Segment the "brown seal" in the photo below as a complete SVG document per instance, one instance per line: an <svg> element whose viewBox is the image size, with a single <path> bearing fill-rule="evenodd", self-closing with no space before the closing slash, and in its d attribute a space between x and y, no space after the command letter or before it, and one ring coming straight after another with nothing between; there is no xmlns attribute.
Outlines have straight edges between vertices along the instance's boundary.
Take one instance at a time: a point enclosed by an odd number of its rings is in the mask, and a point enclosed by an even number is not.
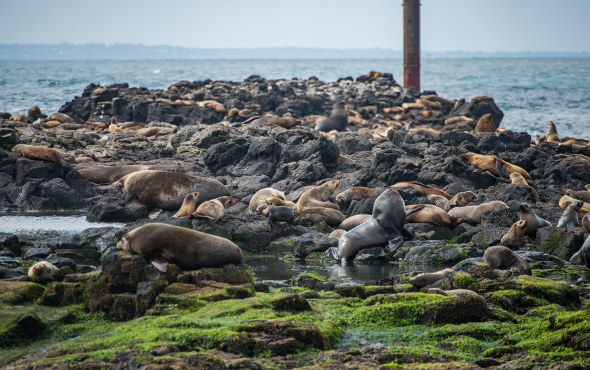
<svg viewBox="0 0 590 370"><path fill-rule="evenodd" d="M42 160L59 164L61 159L61 156L59 152L53 149L47 147L41 146L37 146L22 144L18 144L12 148L12 152L21 152L22 156L29 159L38 160Z"/></svg>
<svg viewBox="0 0 590 370"><path fill-rule="evenodd" d="M558 205L559 203L559 207L564 208L568 207L570 204L575 203L581 200L575 199L567 195L563 195L559 200ZM590 212L590 203L583 202L583 206L581 208L579 212L579 218L583 217L586 213Z"/></svg>
<svg viewBox="0 0 590 370"><path fill-rule="evenodd" d="M366 199L372 196L374 190L370 188L361 186L355 186L350 188L349 188L342 192L337 195L335 199L339 204L343 204L348 203L353 200L361 200Z"/></svg>
<svg viewBox="0 0 590 370"><path fill-rule="evenodd" d="M267 204L267 198L274 198L286 201L285 195L282 191L269 187L258 190L254 195L253 195L249 203L249 208L248 208L250 212L256 212L257 207L262 204Z"/></svg>
<svg viewBox="0 0 590 370"><path fill-rule="evenodd" d="M557 227L562 227L567 230L571 230L579 226L578 217L578 213L585 203L582 201L576 201L578 202L573 202L568 206L566 208L563 212L556 226Z"/></svg>
<svg viewBox="0 0 590 370"><path fill-rule="evenodd" d="M453 198L449 200L442 196L433 194L427 195L427 198L435 203L436 206L448 212L451 209L455 207L462 207L479 200L476 194L470 191L465 192L461 192L456 194Z"/></svg>
<svg viewBox="0 0 590 370"><path fill-rule="evenodd" d="M299 210L300 216L314 223L318 223L324 221L329 225L334 227L340 225L347 217L339 211L335 209L323 207L307 207Z"/></svg>
<svg viewBox="0 0 590 370"><path fill-rule="evenodd" d="M293 202L286 200L280 198L276 196L271 196L267 198L266 199L266 204L270 206L284 206L289 208L294 209L296 208L296 204Z"/></svg>
<svg viewBox="0 0 590 370"><path fill-rule="evenodd" d="M452 296L466 294L476 295L479 296L479 294L471 290L467 289L459 289L443 290L439 288L429 288L427 293L430 294L437 294L447 296Z"/></svg>
<svg viewBox="0 0 590 370"><path fill-rule="evenodd" d="M536 232L539 227L552 226L552 225L549 221L539 218L529 205L524 203L519 206L520 214L520 220L527 220L527 225L525 229L525 235L526 235L534 239L536 236Z"/></svg>
<svg viewBox="0 0 590 370"><path fill-rule="evenodd" d="M570 258L569 262L573 264L580 265L584 265L588 268L590 268L590 236L588 236L580 249Z"/></svg>
<svg viewBox="0 0 590 370"><path fill-rule="evenodd" d="M343 235L347 232L347 230L339 229L334 229L329 235L329 237L334 239L339 240L342 236Z"/></svg>
<svg viewBox="0 0 590 370"><path fill-rule="evenodd" d="M493 269L498 269L503 270L514 269L519 270L521 274L532 275L531 269L528 263L521 257L508 248L503 246L493 246L488 248L484 251L483 262Z"/></svg>
<svg viewBox="0 0 590 370"><path fill-rule="evenodd" d="M195 212L197 206L196 204L198 200L199 194L198 192L189 192L185 197L182 205L178 211L171 217L176 218L185 217L189 218L191 214Z"/></svg>
<svg viewBox="0 0 590 370"><path fill-rule="evenodd" d="M281 117L270 115L266 115L262 116L254 116L241 123L244 124L249 124L252 126L264 127L265 126L279 126L287 129L291 129L301 123L301 120L296 119L292 117L286 116Z"/></svg>
<svg viewBox="0 0 590 370"><path fill-rule="evenodd" d="M474 225L481 223L483 217L492 212L503 209L507 209L509 208L504 202L500 201L490 201L492 202L483 203L479 205L466 206L462 207L456 207L449 210L448 214L456 217L463 218L464 222Z"/></svg>
<svg viewBox="0 0 590 370"><path fill-rule="evenodd" d="M409 279L409 283L418 288L421 288L434 283L440 280L447 278L450 273L455 271L451 268L445 268L445 269L432 273L422 273L415 276Z"/></svg>
<svg viewBox="0 0 590 370"><path fill-rule="evenodd" d="M500 241L500 245L507 247L513 250L519 249L522 245L524 238L524 232L526 228L527 224L527 220L519 220L512 225L507 233L503 235Z"/></svg>
<svg viewBox="0 0 590 370"><path fill-rule="evenodd" d="M347 218L339 225L339 229L342 229L348 231L355 227L356 227L363 223L367 221L371 216L370 214L358 214Z"/></svg>
<svg viewBox="0 0 590 370"><path fill-rule="evenodd" d="M469 153L464 153L459 156L462 160L469 164L474 166L483 171L487 171L499 177L509 178L510 174L514 172L520 173L525 179L530 180L531 178L528 172L522 168L491 155L484 155L468 152Z"/></svg>
<svg viewBox="0 0 590 370"><path fill-rule="evenodd" d="M301 211L306 208L312 207L317 208L315 207L331 208L329 209L339 210L338 205L328 200L333 194L340 184L340 180L331 180L319 186L313 187L312 189L308 190L301 195L297 203L297 210Z"/></svg>
<svg viewBox="0 0 590 370"><path fill-rule="evenodd" d="M482 116L481 116L476 125L475 130L475 131L482 132L487 132L492 133L496 131L497 130L497 126L494 122L492 118L492 114L491 113L487 113Z"/></svg>
<svg viewBox="0 0 590 370"><path fill-rule="evenodd" d="M539 201L539 196L537 192L520 173L514 172L510 174L510 178L511 182L513 185L524 186L528 187L530 191L533 195L535 199L535 203Z"/></svg>
<svg viewBox="0 0 590 370"><path fill-rule="evenodd" d="M544 136L544 141L552 143L559 143L560 141L555 124L551 121L550 120L549 127L549 128L547 132Z"/></svg>
<svg viewBox="0 0 590 370"><path fill-rule="evenodd" d="M582 222L582 226L583 230L587 233L590 233L590 213L587 213L583 218L581 224Z"/></svg>
<svg viewBox="0 0 590 370"><path fill-rule="evenodd" d="M242 262L242 253L240 248L231 241L225 238L181 227L160 223L148 223L125 234L117 244L118 247L131 253L136 253L148 258L159 271L165 272L168 264L173 263L184 269L189 270L207 267L219 267L229 263L238 264Z"/></svg>
<svg viewBox="0 0 590 370"><path fill-rule="evenodd" d="M569 189L564 189L561 193L569 196L575 199L588 203L590 203L590 191L585 190L579 191L577 191Z"/></svg>
<svg viewBox="0 0 590 370"><path fill-rule="evenodd" d="M191 214L191 218L197 218L202 217L211 219L214 224L221 219L225 214L225 209L227 209L234 205L238 202L238 199L230 196L223 196L215 199L209 200L204 202L199 205L195 211Z"/></svg>
<svg viewBox="0 0 590 370"><path fill-rule="evenodd" d="M50 274L56 271L58 271L58 269L59 268L47 261L39 261L30 267L28 271L28 276L31 277L36 277L45 276Z"/></svg>
<svg viewBox="0 0 590 370"><path fill-rule="evenodd" d="M443 226L453 228L464 220L461 218L450 215L442 209L434 205L426 204L418 204L416 205L409 205L405 207L406 210L409 215L405 218L407 223L427 223L438 226Z"/></svg>
<svg viewBox="0 0 590 370"><path fill-rule="evenodd" d="M203 177L190 175L183 173L155 170L145 170L128 174L112 184L118 189L136 196L142 204L151 209L178 210L182 205L185 195L190 192L199 192L199 198L197 202L197 206L202 202L222 196L229 195L229 190L221 183L217 180Z"/></svg>
<svg viewBox="0 0 590 370"><path fill-rule="evenodd" d="M435 195L440 195L444 197L449 200L452 199L453 196L446 192L440 189L423 184L419 182L413 181L407 182L399 182L391 186L394 188L411 187L417 190L422 191L428 195L434 194Z"/></svg>
<svg viewBox="0 0 590 370"><path fill-rule="evenodd" d="M96 183L111 183L117 181L122 177L130 173L149 169L149 167L144 165L120 165L116 166L97 166L87 167L78 170L81 176L89 181Z"/></svg>

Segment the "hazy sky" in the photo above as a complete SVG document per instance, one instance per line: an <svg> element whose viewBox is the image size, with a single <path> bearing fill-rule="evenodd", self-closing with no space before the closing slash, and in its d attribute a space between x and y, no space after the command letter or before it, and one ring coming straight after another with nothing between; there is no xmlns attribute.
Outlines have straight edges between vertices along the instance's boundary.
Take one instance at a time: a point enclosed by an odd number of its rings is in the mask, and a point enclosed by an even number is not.
<svg viewBox="0 0 590 370"><path fill-rule="evenodd" d="M399 50L403 49L402 14L402 0L248 0L222 1L181 0L165 1L112 0L91 1L79 0L0 0L0 43L105 43L129 43L151 45L169 45L204 48L301 47L313 47L343 49L376 47ZM422 0L421 15L422 50L431 51L467 50L472 51L590 51L590 0Z"/></svg>

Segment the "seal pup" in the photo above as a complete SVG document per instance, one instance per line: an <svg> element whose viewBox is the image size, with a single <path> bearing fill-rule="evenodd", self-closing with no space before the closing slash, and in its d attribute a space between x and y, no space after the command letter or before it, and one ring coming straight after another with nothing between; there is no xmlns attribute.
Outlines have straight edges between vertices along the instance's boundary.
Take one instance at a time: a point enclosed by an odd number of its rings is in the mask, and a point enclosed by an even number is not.
<svg viewBox="0 0 590 370"><path fill-rule="evenodd" d="M406 215L405 204L399 193L394 188L388 188L375 200L371 217L365 222L342 235L339 241L337 252L338 260L346 262L351 261L361 250L374 247L385 247L390 258L394 259L394 254L402 244L404 239L402 232L407 235L412 235L404 226L406 219Z"/></svg>
<svg viewBox="0 0 590 370"><path fill-rule="evenodd" d="M435 195L440 195L444 197L449 200L453 198L453 196L446 192L441 189L424 184L419 182L413 181L407 182L399 182L391 186L391 187L395 188L410 187L414 188L415 190L422 191L428 195L434 194Z"/></svg>
<svg viewBox="0 0 590 370"><path fill-rule="evenodd" d="M427 195L427 198L435 203L435 205L447 212L451 209L455 207L462 207L478 201L478 198L476 194L470 191L458 193L449 200L443 196L432 194Z"/></svg>
<svg viewBox="0 0 590 370"><path fill-rule="evenodd" d="M438 226L443 226L453 228L463 221L463 219L450 215L442 209L437 206L428 204L419 204L415 205L409 205L405 207L407 213L406 222L409 223L427 223Z"/></svg>
<svg viewBox="0 0 590 370"><path fill-rule="evenodd" d="M371 197L374 191L373 189L367 187L359 186L355 186L345 190L337 195L336 195L335 199L339 204L343 204L351 202L353 200L361 200L366 199Z"/></svg>
<svg viewBox="0 0 590 370"><path fill-rule="evenodd" d="M503 270L514 269L520 271L521 274L532 275L532 271L528 263L521 257L505 246L491 246L484 251L483 262L493 269L498 269Z"/></svg>
<svg viewBox="0 0 590 370"><path fill-rule="evenodd" d="M39 261L31 266L28 271L28 276L31 277L39 277L48 275L55 272L59 270L56 266L47 261Z"/></svg>
<svg viewBox="0 0 590 370"><path fill-rule="evenodd" d="M280 199L286 201L285 195L282 191L269 187L258 190L255 194L254 194L250 200L248 209L251 212L255 213L258 206L262 204L267 204L266 201L270 197Z"/></svg>
<svg viewBox="0 0 590 370"><path fill-rule="evenodd" d="M95 166L83 168L78 170L81 176L91 182L98 183L111 183L117 181L122 177L130 173L149 169L149 167L144 165L120 165L116 166Z"/></svg>
<svg viewBox="0 0 590 370"><path fill-rule="evenodd" d="M339 240L343 234L344 235L347 231L348 230L338 229L334 229L329 235L329 237L334 239Z"/></svg>
<svg viewBox="0 0 590 370"><path fill-rule="evenodd" d="M500 245L507 247L513 250L519 249L523 242L524 238L524 232L526 228L527 224L527 220L519 220L512 225L507 233L503 235L500 241Z"/></svg>
<svg viewBox="0 0 590 370"><path fill-rule="evenodd" d="M225 209L227 209L234 205L238 202L238 199L230 196L223 196L215 199L209 200L204 202L200 204L197 208L190 216L190 218L202 218L202 217L211 219L213 223L215 223L225 216Z"/></svg>
<svg viewBox="0 0 590 370"><path fill-rule="evenodd" d="M450 273L455 271L451 268L445 268L445 269L432 273L422 273L415 276L409 279L409 283L418 288L421 288L434 283L440 280L447 278Z"/></svg>
<svg viewBox="0 0 590 370"><path fill-rule="evenodd" d="M496 176L500 177L509 178L510 174L514 172L520 173L525 179L530 180L531 178L529 173L522 168L491 155L483 155L471 152L459 154L460 158L467 163L483 171L487 171Z"/></svg>
<svg viewBox="0 0 590 370"><path fill-rule="evenodd" d="M540 227L549 226L553 226L549 221L539 218L529 205L526 203L524 203L519 206L520 214L520 220L526 220L527 224L525 230L525 235L535 239L537 229Z"/></svg>
<svg viewBox="0 0 590 370"><path fill-rule="evenodd" d="M480 117L478 121L474 130L479 132L483 132L494 133L497 129L497 127L492 118L492 114L491 113L487 113Z"/></svg>
<svg viewBox="0 0 590 370"><path fill-rule="evenodd" d="M291 207L283 206L276 206L269 205L267 208L268 218L270 222L284 222L292 224L294 220L295 214Z"/></svg>
<svg viewBox="0 0 590 370"><path fill-rule="evenodd" d="M563 212L557 224L557 227L562 227L567 230L571 230L579 226L578 217L578 213L585 203L581 201L577 201L570 204Z"/></svg>
<svg viewBox="0 0 590 370"><path fill-rule="evenodd" d="M144 170L131 173L122 177L112 185L120 191L135 195L141 203L150 209L159 209L175 211L180 208L187 193L196 191L199 192L199 198L197 202L197 206L202 202L222 196L229 195L229 191L222 183L215 179L175 172L156 170Z"/></svg>
<svg viewBox="0 0 590 370"><path fill-rule="evenodd" d="M560 208L565 208L569 206L571 204L580 201L579 199L575 199L567 195L563 195L559 200L558 204ZM583 202L583 204L579 212L579 216L580 218L587 213L590 212L590 203Z"/></svg>
<svg viewBox="0 0 590 370"><path fill-rule="evenodd" d="M242 251L238 246L228 239L214 235L208 234L190 229L162 223L148 223L125 234L117 244L117 247L133 254L139 254L149 259L152 264L161 272L166 272L168 264L173 263L186 270L192 270L207 267L218 267L228 264L239 264L242 260Z"/></svg>
<svg viewBox="0 0 590 370"><path fill-rule="evenodd" d="M175 218L186 217L190 218L190 215L195 212L197 205L196 205L199 196L199 192L189 192L185 197L182 205L178 211L171 217Z"/></svg>
<svg viewBox="0 0 590 370"><path fill-rule="evenodd" d="M580 249L570 258L569 262L576 265L584 265L588 268L590 268L590 236L588 236Z"/></svg>
<svg viewBox="0 0 590 370"><path fill-rule="evenodd" d="M459 218L463 218L464 222L466 222L472 225L476 225L480 223L483 219L483 217L492 212L503 209L507 209L509 208L504 202L496 200L478 205L467 206L461 207L455 207L448 211L448 214Z"/></svg>
<svg viewBox="0 0 590 370"><path fill-rule="evenodd" d="M582 219L582 227L585 232L590 233L590 213L587 213Z"/></svg>
<svg viewBox="0 0 590 370"><path fill-rule="evenodd" d="M563 191L562 189L562 194L567 195L575 199L588 203L590 203L590 191L585 190L579 191L577 191L569 189L564 189Z"/></svg>
<svg viewBox="0 0 590 370"><path fill-rule="evenodd" d="M367 221L371 216L370 214L358 214L349 217L344 220L338 227L341 229L348 231L357 226Z"/></svg>
<svg viewBox="0 0 590 370"><path fill-rule="evenodd" d="M314 129L319 131L326 132L334 130L341 131L345 131L348 121L348 116L346 111L342 102L336 102L334 105L329 117L319 122L315 125Z"/></svg>
<svg viewBox="0 0 590 370"><path fill-rule="evenodd" d="M341 181L337 180L331 180L321 185L313 187L302 194L296 204L296 209L300 211L300 212L306 208L315 207L329 208L339 211L339 206L329 200L329 199L338 187Z"/></svg>
<svg viewBox="0 0 590 370"><path fill-rule="evenodd" d="M538 193L528 182L521 174L517 172L514 172L510 174L510 179L512 184L515 185L524 186L528 187L530 191L533 195L535 199L535 203L539 201L539 197Z"/></svg>

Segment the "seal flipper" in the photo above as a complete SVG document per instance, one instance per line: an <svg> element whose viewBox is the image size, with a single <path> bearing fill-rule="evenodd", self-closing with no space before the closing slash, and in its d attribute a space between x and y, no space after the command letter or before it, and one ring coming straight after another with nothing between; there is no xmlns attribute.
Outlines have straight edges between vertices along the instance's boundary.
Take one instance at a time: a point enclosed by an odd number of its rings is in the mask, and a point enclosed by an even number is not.
<svg viewBox="0 0 590 370"><path fill-rule="evenodd" d="M413 240L415 237L415 235L409 230L404 226L401 230L401 234L404 240Z"/></svg>
<svg viewBox="0 0 590 370"><path fill-rule="evenodd" d="M495 164L496 170L498 174L498 177L505 177L504 174L504 169L505 167L503 162L499 159L495 159Z"/></svg>
<svg viewBox="0 0 590 370"><path fill-rule="evenodd" d="M395 228L393 228L389 234L387 236L388 243L385 247L386 251L388 255L391 260L394 260L394 255L397 250L402 246L404 240L402 234Z"/></svg>
<svg viewBox="0 0 590 370"><path fill-rule="evenodd" d="M152 265L161 272L165 273L167 270L168 262L164 260L159 260L153 259L155 260L151 260Z"/></svg>

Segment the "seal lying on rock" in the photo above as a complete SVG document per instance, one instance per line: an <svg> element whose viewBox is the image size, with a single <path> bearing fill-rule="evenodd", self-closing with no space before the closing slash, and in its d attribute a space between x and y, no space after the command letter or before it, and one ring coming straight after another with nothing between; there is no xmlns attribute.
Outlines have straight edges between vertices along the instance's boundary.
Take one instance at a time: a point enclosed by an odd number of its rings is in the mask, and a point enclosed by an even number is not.
<svg viewBox="0 0 590 370"><path fill-rule="evenodd" d="M590 191L587 190L577 191L569 189L564 189L563 191L562 189L562 194L567 195L575 199L577 199L587 203L590 203Z"/></svg>
<svg viewBox="0 0 590 370"><path fill-rule="evenodd" d="M197 206L202 202L222 196L229 195L229 190L220 182L214 179L174 172L155 170L145 170L128 174L112 184L118 189L136 196L142 204L151 209L176 210L180 208L187 193L196 191L200 193L197 202Z"/></svg>
<svg viewBox="0 0 590 370"><path fill-rule="evenodd" d="M144 165L120 165L116 166L95 166L83 168L78 170L81 176L89 181L96 183L111 183L130 173L149 169L149 167Z"/></svg>
<svg viewBox="0 0 590 370"><path fill-rule="evenodd" d="M160 223L148 223L125 234L117 244L118 247L131 253L136 253L148 258L159 271L165 272L169 263L175 264L186 270L190 270L207 267L219 267L229 263L238 264L242 262L242 253L240 248L231 241L225 238L181 227Z"/></svg>
<svg viewBox="0 0 590 370"><path fill-rule="evenodd" d="M442 196L433 194L427 195L427 198L435 203L435 205L444 210L448 212L451 209L455 207L462 207L474 202L478 201L477 195L471 191L467 191L458 193L449 200Z"/></svg>
<svg viewBox="0 0 590 370"><path fill-rule="evenodd" d="M507 209L509 208L504 202L500 201L490 201L492 202L483 203L479 205L475 206L471 206L457 207L451 209L448 214L459 218L463 218L464 222L474 225L481 223L483 217L492 212L503 209Z"/></svg>
<svg viewBox="0 0 590 370"><path fill-rule="evenodd" d="M371 216L370 214L359 214L346 218L339 226L339 228L348 231L354 228L367 221Z"/></svg>
<svg viewBox="0 0 590 370"><path fill-rule="evenodd" d="M402 231L407 235L412 235L404 226L406 219L406 215L405 204L399 193L394 189L388 188L375 200L372 213L371 218L362 224L345 233L339 240L337 251L339 261L352 261L361 250L374 247L385 247L390 258L394 259L394 254L402 244L404 239L401 233Z"/></svg>
<svg viewBox="0 0 590 370"><path fill-rule="evenodd" d="M574 202L569 205L563 212L557 224L557 227L562 227L567 230L571 230L579 226L578 217L578 213L583 206L584 202L579 200L578 202Z"/></svg>
<svg viewBox="0 0 590 370"><path fill-rule="evenodd" d="M31 277L38 277L48 275L56 271L58 271L58 269L59 268L47 261L39 261L30 267L28 271L28 276Z"/></svg>
<svg viewBox="0 0 590 370"><path fill-rule="evenodd" d="M374 190L370 188L366 187L359 186L355 186L347 189L336 196L335 199L339 204L343 204L351 202L353 200L361 200L369 198L373 194Z"/></svg>
<svg viewBox="0 0 590 370"><path fill-rule="evenodd" d="M253 195L249 203L249 207L248 208L250 212L256 212L257 207L263 204L268 204L266 199L278 199L287 202L285 195L282 191L269 187L258 190L254 195Z"/></svg>
<svg viewBox="0 0 590 370"><path fill-rule="evenodd" d="M526 235L534 239L536 236L536 232L539 227L552 226L552 225L549 221L539 218L536 214L531 208L529 204L524 203L519 206L520 214L520 220L526 220L527 224L525 230L525 235Z"/></svg>
<svg viewBox="0 0 590 370"><path fill-rule="evenodd" d="M37 146L22 144L18 144L12 148L12 152L21 152L22 156L29 159L38 160L42 160L59 164L61 159L61 156L59 152L53 149L47 147L41 146Z"/></svg>
<svg viewBox="0 0 590 370"><path fill-rule="evenodd" d="M516 172L521 174L525 179L530 180L531 178L528 172L522 168L491 155L483 155L471 152L464 153L459 156L462 160L469 164L474 166L483 171L487 171L499 177L509 178L511 173Z"/></svg>
<svg viewBox="0 0 590 370"><path fill-rule="evenodd" d="M221 219L225 215L224 211L237 203L239 199L229 196L223 196L215 199L209 200L204 202L199 205L195 211L189 216L192 218L196 218L203 217L211 219L214 224Z"/></svg>
<svg viewBox="0 0 590 370"><path fill-rule="evenodd" d="M523 242L524 236L524 232L526 228L527 224L527 220L519 220L512 225L507 233L503 235L500 241L500 244L509 248L513 250L519 249Z"/></svg>
<svg viewBox="0 0 590 370"><path fill-rule="evenodd" d="M570 204L577 202L581 200L575 199L567 195L563 195L559 200L558 205L559 203L559 207L563 208L567 208ZM583 204L579 211L579 217L581 218L585 214L590 212L590 203L583 202Z"/></svg>
<svg viewBox="0 0 590 370"><path fill-rule="evenodd" d="M463 221L463 219L450 215L442 209L434 205L426 204L418 204L416 205L409 205L405 207L406 211L409 215L405 218L407 223L427 223L438 226L443 226L453 228Z"/></svg>
<svg viewBox="0 0 590 370"><path fill-rule="evenodd" d="M445 269L432 273L422 273L415 276L409 279L409 283L418 288L421 288L434 283L440 280L447 278L450 273L455 271L451 268L445 268Z"/></svg>
<svg viewBox="0 0 590 370"><path fill-rule="evenodd" d="M532 275L531 269L528 263L521 257L508 248L503 246L493 246L488 248L484 251L483 262L488 265L493 269L498 269L502 270L515 269L519 270L521 274Z"/></svg>
<svg viewBox="0 0 590 370"><path fill-rule="evenodd" d="M312 207L316 207L329 208L340 211L340 209L337 204L331 202L329 199L338 187L341 182L338 180L332 180L306 191L302 194L297 202L297 208L300 212L306 208Z"/></svg>
<svg viewBox="0 0 590 370"><path fill-rule="evenodd" d="M196 204L198 200L199 194L198 192L189 192L185 197L182 205L178 211L171 217L175 218L184 217L188 217L195 212L197 206Z"/></svg>
<svg viewBox="0 0 590 370"><path fill-rule="evenodd" d="M290 224L294 221L295 213L291 207L283 206L261 205L256 210L256 214L261 214L267 217L270 222L285 222Z"/></svg>
<svg viewBox="0 0 590 370"><path fill-rule="evenodd" d="M580 265L584 265L588 268L590 268L590 236L588 236L585 241L581 248L570 258L569 262L573 264Z"/></svg>
<svg viewBox="0 0 590 370"><path fill-rule="evenodd" d="M345 131L348 121L348 116L343 103L337 101L334 105L330 115L328 118L319 122L315 125L314 129L319 131L326 132L334 130L341 131Z"/></svg>
<svg viewBox="0 0 590 370"><path fill-rule="evenodd" d="M428 195L434 194L435 195L439 195L444 197L449 200L453 198L453 196L446 192L440 189L414 181L407 182L399 182L391 186L391 187L395 188L410 187L414 188L415 190L422 191Z"/></svg>

